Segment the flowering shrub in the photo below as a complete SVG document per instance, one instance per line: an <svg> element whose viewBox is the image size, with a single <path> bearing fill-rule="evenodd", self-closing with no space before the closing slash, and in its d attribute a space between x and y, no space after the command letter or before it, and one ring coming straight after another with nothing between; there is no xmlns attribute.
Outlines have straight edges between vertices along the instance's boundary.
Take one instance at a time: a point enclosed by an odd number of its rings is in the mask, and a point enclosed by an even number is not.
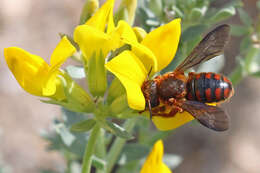
<svg viewBox="0 0 260 173"><path fill-rule="evenodd" d="M174 69L178 63L184 59L201 38L202 33L215 24L235 15L237 8L244 26L232 26L231 34L239 36L244 36L244 41L250 45L241 44L241 55L246 57L234 70L230 77L233 83L237 83L246 75L260 76L258 56L260 52L256 47L260 44L250 38L259 39L259 31L253 27L250 17L246 14L240 6L240 2L229 4L223 8L218 10L210 8L211 0L180 1L140 0L139 7L136 0L122 0L117 10L114 9L114 0L107 0L100 8L98 0L86 0L80 20L80 24L75 28L73 36L64 34L51 55L50 64L46 63L42 58L17 47L5 48L4 53L7 65L22 88L27 92L40 98L42 102L62 106L63 117L62 121L55 121L55 132L43 135L45 139L50 140L50 149L60 150L68 161L67 172L78 172L72 169L71 164L82 164L81 173L90 172L91 168L95 167L96 172L134 172L149 173L153 172L168 173L178 165L178 160L167 166L162 162L163 152L163 145L160 139L167 136L170 130L177 128L193 120L192 116L188 112L177 113L172 117L167 118L153 115L152 120L159 131L155 131L150 128L150 122L147 114L145 98L141 89L142 85L147 79ZM81 66L70 66L62 70L61 67L68 57L80 62ZM81 79L86 81L88 88L84 88L77 84L74 79ZM210 62L211 71L217 72L222 67ZM149 152L153 143L154 147L144 163L141 161ZM136 13L137 13L136 23L141 24L137 27L133 27ZM174 158L182 159L175 155L169 155L167 159ZM199 66L199 71L203 71L203 66ZM135 142L130 140L135 138Z"/></svg>

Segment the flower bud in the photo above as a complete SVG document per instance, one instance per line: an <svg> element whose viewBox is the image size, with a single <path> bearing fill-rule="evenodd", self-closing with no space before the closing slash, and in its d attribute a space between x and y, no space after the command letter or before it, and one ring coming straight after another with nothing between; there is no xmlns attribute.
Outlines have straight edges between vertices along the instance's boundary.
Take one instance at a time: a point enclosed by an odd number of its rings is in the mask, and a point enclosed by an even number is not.
<svg viewBox="0 0 260 173"><path fill-rule="evenodd" d="M118 78L114 78L114 79L111 84L108 90L108 94L107 99L108 104L110 104L113 100L122 95L125 94L125 89L123 85L121 83Z"/></svg>
<svg viewBox="0 0 260 173"><path fill-rule="evenodd" d="M63 86L65 95L66 95L66 101L65 99L61 105L62 105L68 109L78 112L93 112L94 108L95 108L95 104L93 101L93 100L89 94L74 81L73 81L67 73L63 72L59 77Z"/></svg>
<svg viewBox="0 0 260 173"><path fill-rule="evenodd" d="M135 17L135 13L137 5L137 0L122 0L120 5L119 8L119 9L115 15L116 21L118 22L119 20L123 20L127 21L129 25L133 25Z"/></svg>
<svg viewBox="0 0 260 173"><path fill-rule="evenodd" d="M86 1L82 10L80 18L80 24L84 24L94 13L98 8L99 6L99 0L86 0Z"/></svg>
<svg viewBox="0 0 260 173"><path fill-rule="evenodd" d="M107 86L106 70L104 65L105 63L105 59L102 52L98 53L100 54L95 54L95 53L88 59L87 74L87 78L89 90L93 96L103 96L106 90Z"/></svg>
<svg viewBox="0 0 260 173"><path fill-rule="evenodd" d="M145 30L139 27L134 27L133 30L134 31L137 38L138 42L140 42L144 39L147 34Z"/></svg>
<svg viewBox="0 0 260 173"><path fill-rule="evenodd" d="M128 108L128 104L126 95L124 95L126 94L122 95L113 100L113 101L110 106L109 108L111 113L115 115L122 113L122 112Z"/></svg>

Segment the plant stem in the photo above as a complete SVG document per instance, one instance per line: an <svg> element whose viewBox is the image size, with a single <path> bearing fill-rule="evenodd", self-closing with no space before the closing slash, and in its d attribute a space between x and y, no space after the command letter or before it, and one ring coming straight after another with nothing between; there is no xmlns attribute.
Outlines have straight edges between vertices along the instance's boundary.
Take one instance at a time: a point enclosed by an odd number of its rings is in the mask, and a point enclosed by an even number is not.
<svg viewBox="0 0 260 173"><path fill-rule="evenodd" d="M105 136L105 130L103 129L101 129L99 136L97 145L96 146L96 156L102 159L104 159L106 155L106 151Z"/></svg>
<svg viewBox="0 0 260 173"><path fill-rule="evenodd" d="M105 137L105 130L103 129L101 129L100 134L98 140L98 142L96 148L96 156L102 159L105 159L106 154L106 150ZM97 169L97 171L95 172L99 173L103 173L106 171L103 169Z"/></svg>
<svg viewBox="0 0 260 173"><path fill-rule="evenodd" d="M108 153L106 160L107 160L107 173L110 173L112 170L117 160L119 155L120 155L122 149L126 142L126 139L125 139L118 137L117 137ZM130 133L133 129L137 120L137 118L132 118L127 120L126 120L123 126L124 128L125 129Z"/></svg>
<svg viewBox="0 0 260 173"><path fill-rule="evenodd" d="M84 155L82 169L82 173L90 173L91 168L92 158L91 158L95 150L96 141L97 141L99 135L100 129L99 125L96 124L92 130L90 136L90 137L86 146L85 152Z"/></svg>

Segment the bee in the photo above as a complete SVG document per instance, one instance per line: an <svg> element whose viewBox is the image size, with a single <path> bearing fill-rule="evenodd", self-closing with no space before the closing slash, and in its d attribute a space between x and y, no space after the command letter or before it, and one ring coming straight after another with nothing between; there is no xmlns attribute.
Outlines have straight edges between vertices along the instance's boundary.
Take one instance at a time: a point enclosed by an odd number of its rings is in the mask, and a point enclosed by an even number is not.
<svg viewBox="0 0 260 173"><path fill-rule="evenodd" d="M228 129L229 125L229 117L226 112L219 107L208 105L208 103L221 103L226 101L233 95L234 91L232 84L225 75L218 74L211 72L196 73L192 72L188 73L188 77L183 73L190 68L215 57L223 53L225 45L226 45L229 39L230 26L225 24L217 27L207 34L191 52L187 57L174 71L166 73L167 74L157 76L153 79L147 80L143 83L141 88L145 98L146 104L146 110L149 110L151 119L152 116L173 117L176 113L185 111L189 113L203 125L215 131L223 131Z"/></svg>

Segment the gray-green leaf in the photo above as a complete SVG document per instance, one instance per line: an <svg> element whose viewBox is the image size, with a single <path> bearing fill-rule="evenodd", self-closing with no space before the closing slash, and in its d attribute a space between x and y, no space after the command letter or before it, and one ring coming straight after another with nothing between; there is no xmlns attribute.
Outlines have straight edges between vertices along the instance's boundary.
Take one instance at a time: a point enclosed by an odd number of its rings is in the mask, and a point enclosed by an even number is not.
<svg viewBox="0 0 260 173"><path fill-rule="evenodd" d="M97 122L93 119L90 119L76 123L72 125L70 130L76 132L86 132L92 129L96 123Z"/></svg>
<svg viewBox="0 0 260 173"><path fill-rule="evenodd" d="M241 36L246 34L249 33L248 27L239 25L231 25L231 34L235 36Z"/></svg>
<svg viewBox="0 0 260 173"><path fill-rule="evenodd" d="M131 139L134 137L129 133L125 130L125 129L118 125L112 122L108 121L106 121L107 128L105 128L115 135L122 138L127 139Z"/></svg>
<svg viewBox="0 0 260 173"><path fill-rule="evenodd" d="M55 127L56 131L61 137L65 145L70 146L74 141L76 139L75 136L70 133L68 129L63 125L65 124L59 123L61 124L57 124Z"/></svg>
<svg viewBox="0 0 260 173"><path fill-rule="evenodd" d="M243 23L244 24L248 26L252 25L252 21L251 17L246 13L248 12L246 12L241 8L238 9L238 10L240 18Z"/></svg>
<svg viewBox="0 0 260 173"><path fill-rule="evenodd" d="M236 14L235 8L232 6L228 7L227 7L220 10L214 15L211 19L212 22L217 23L226 19L227 19L232 16Z"/></svg>

